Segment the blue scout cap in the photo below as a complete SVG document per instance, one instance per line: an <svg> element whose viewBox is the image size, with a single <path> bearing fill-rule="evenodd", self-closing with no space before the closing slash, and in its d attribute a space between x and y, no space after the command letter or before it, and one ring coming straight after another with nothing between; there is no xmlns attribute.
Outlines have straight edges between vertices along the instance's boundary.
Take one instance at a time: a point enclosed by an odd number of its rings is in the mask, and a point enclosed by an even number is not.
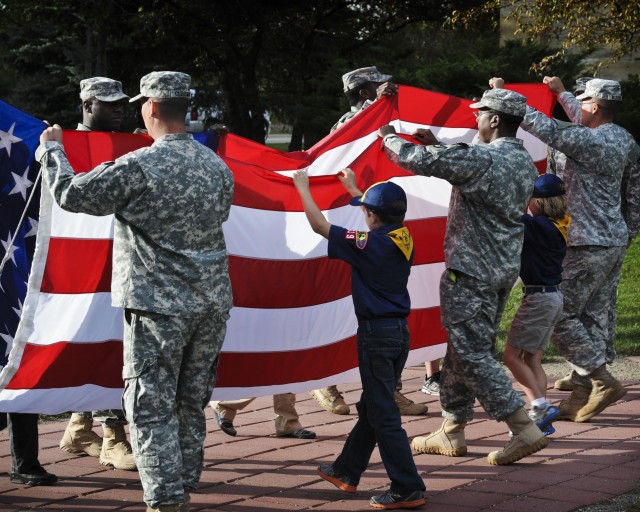
<svg viewBox="0 0 640 512"><path fill-rule="evenodd" d="M407 199L404 190L399 186L392 182L387 181L376 183L369 187L362 196L354 197L350 200L350 204L354 206L360 206L362 205L375 212L391 214L402 214L406 213L407 206Z"/></svg>
<svg viewBox="0 0 640 512"><path fill-rule="evenodd" d="M532 196L534 198L546 198L560 196L565 194L565 189L563 180L556 175L547 173L539 176L535 181Z"/></svg>

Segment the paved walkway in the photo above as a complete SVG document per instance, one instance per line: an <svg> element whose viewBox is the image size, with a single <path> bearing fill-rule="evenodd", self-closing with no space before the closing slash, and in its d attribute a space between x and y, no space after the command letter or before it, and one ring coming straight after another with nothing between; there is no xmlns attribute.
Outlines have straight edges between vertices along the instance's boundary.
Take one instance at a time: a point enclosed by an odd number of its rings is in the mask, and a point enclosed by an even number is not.
<svg viewBox="0 0 640 512"><path fill-rule="evenodd" d="M626 382L628 393L624 398L588 423L557 422L552 441L546 449L511 466L489 466L485 460L488 453L503 446L507 440L507 428L489 419L481 407L477 407L476 419L465 429L470 453L463 457L453 458L431 455L416 455L415 460L427 486L427 504L424 509L432 512L517 511L561 512L570 511L629 492L640 485L640 381ZM303 426L318 433L317 440L305 441L273 438L273 415L271 398L265 396L255 401L235 419L239 437L230 437L219 431L208 407L209 431L206 441L205 467L198 493L192 495L192 510L231 512L305 510L332 511L370 510L368 503L370 496L386 489L388 479L376 451L355 495L345 494L320 479L314 471L319 462L333 460L340 451L347 434L355 422L354 407L349 417L332 415L320 409L311 397L299 394L298 408ZM26 510L85 511L116 510L130 512L145 511L137 473L102 468L96 458L74 456L60 451L58 446L66 421L40 425L40 460L47 470L58 475L60 481L55 486L27 488L9 483L10 456L7 432L0 433L0 511L11 512ZM402 377L408 397L429 404L429 414L423 417L404 417L404 426L410 438L434 430L441 424L439 400L418 392L423 376L420 368L408 368ZM342 386L348 404L356 403L360 391L358 385ZM568 394L552 390L548 396L554 403Z"/></svg>

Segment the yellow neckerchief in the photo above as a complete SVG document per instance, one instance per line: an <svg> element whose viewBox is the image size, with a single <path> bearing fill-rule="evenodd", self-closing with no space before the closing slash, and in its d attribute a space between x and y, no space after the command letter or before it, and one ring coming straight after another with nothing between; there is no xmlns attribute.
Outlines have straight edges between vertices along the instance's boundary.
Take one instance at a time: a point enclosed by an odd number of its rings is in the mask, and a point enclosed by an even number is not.
<svg viewBox="0 0 640 512"><path fill-rule="evenodd" d="M413 239L408 229L404 226L395 230L391 231L387 234L393 241L402 252L408 261L409 260L413 251L414 244Z"/></svg>
<svg viewBox="0 0 640 512"><path fill-rule="evenodd" d="M566 244L568 239L568 230L571 220L570 214L566 214L564 218L560 220L555 220L551 219L553 223L562 235Z"/></svg>

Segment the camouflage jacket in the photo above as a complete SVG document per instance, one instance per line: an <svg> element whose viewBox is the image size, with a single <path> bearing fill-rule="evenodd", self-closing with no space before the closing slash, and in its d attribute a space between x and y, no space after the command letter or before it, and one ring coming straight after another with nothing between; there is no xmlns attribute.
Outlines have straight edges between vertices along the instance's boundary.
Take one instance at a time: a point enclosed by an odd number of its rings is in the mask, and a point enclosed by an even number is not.
<svg viewBox="0 0 640 512"><path fill-rule="evenodd" d="M115 213L112 288L112 304L117 306L171 315L198 313L215 308L227 311L231 306L231 291L228 273L228 259L221 223L228 219L233 193L233 177L231 171L214 152L194 140L190 134L168 134L157 139L152 146L133 151L112 162L107 162L86 173L75 175L60 143L47 141L36 150L36 159L41 162L45 180L58 204L65 210L100 216Z"/></svg>
<svg viewBox="0 0 640 512"><path fill-rule="evenodd" d="M572 223L569 232L568 246L598 245L603 246L625 246L628 240L636 235L640 226L640 199L638 195L640 184L640 149L630 134L624 129L612 123L605 124L595 128L589 128L578 124L564 123L549 118L531 107L527 107L527 113L521 127L567 156L563 177L567 191L567 196ZM575 111L575 103L563 93L561 103L569 109L568 115L579 122L581 116Z"/></svg>
<svg viewBox="0 0 640 512"><path fill-rule="evenodd" d="M580 103L572 93L566 91L557 96L558 101L563 108L570 121L577 124L581 123L581 108ZM547 148L547 172L556 175L562 179L564 179L564 171L567 158L565 154L549 146Z"/></svg>
<svg viewBox="0 0 640 512"><path fill-rule="evenodd" d="M331 129L330 132L334 131L373 103L371 100L367 100L363 103L362 107L358 108L352 106L350 111L342 115L339 119L334 125Z"/></svg>
<svg viewBox="0 0 640 512"><path fill-rule="evenodd" d="M450 203L445 241L445 260L448 268L458 270L491 284L500 285L511 284L518 276L523 238L523 226L520 220L528 202L538 173L530 156L519 139L508 137L500 138L488 144L462 144L423 146L408 142L396 135L387 135L384 139L385 150L390 159L399 166L416 174L437 177L449 181L453 186Z"/></svg>

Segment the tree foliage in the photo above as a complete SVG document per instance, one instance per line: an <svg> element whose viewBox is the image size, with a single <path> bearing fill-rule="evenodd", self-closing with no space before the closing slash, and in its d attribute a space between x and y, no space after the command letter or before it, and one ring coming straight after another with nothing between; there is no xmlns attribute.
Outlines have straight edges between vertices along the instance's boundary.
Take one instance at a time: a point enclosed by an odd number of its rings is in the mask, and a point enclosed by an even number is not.
<svg viewBox="0 0 640 512"><path fill-rule="evenodd" d="M458 10L452 14L451 23L473 24L480 16L484 17L487 13L499 11L506 15L506 19L515 22L516 34L520 33L535 40L556 41L559 47L535 63L534 69L543 70L553 61L563 56L571 49L579 49L586 53L590 53L596 48L604 45L611 49L612 53L610 60L614 62L626 55L634 53L640 46L640 2L621 0L487 0L482 5Z"/></svg>
<svg viewBox="0 0 640 512"><path fill-rule="evenodd" d="M106 76L122 81L125 92L132 95L138 92L140 77L151 71L172 69L188 72L198 93L193 100L193 110L215 109L234 133L264 142L263 111L268 110L273 117L293 127L291 150L307 148L326 135L339 116L350 108L342 92L341 74L359 67L375 65L382 71L394 75L394 81L467 97L481 95L491 75L500 75L509 81L530 81L542 78L529 68L552 51L542 44L513 42L500 47L498 32L491 27L499 18L485 0L375 0L367 3L355 0L320 0L312 2L289 0L99 0L42 2L38 0L0 0L0 35L5 43L0 48L0 97L35 116L72 128L81 119L78 82L88 76ZM580 73L579 55L555 58L553 72L569 83ZM466 27L452 28L450 22L461 19L463 11L473 22ZM132 129L137 121L132 110L125 129Z"/></svg>

